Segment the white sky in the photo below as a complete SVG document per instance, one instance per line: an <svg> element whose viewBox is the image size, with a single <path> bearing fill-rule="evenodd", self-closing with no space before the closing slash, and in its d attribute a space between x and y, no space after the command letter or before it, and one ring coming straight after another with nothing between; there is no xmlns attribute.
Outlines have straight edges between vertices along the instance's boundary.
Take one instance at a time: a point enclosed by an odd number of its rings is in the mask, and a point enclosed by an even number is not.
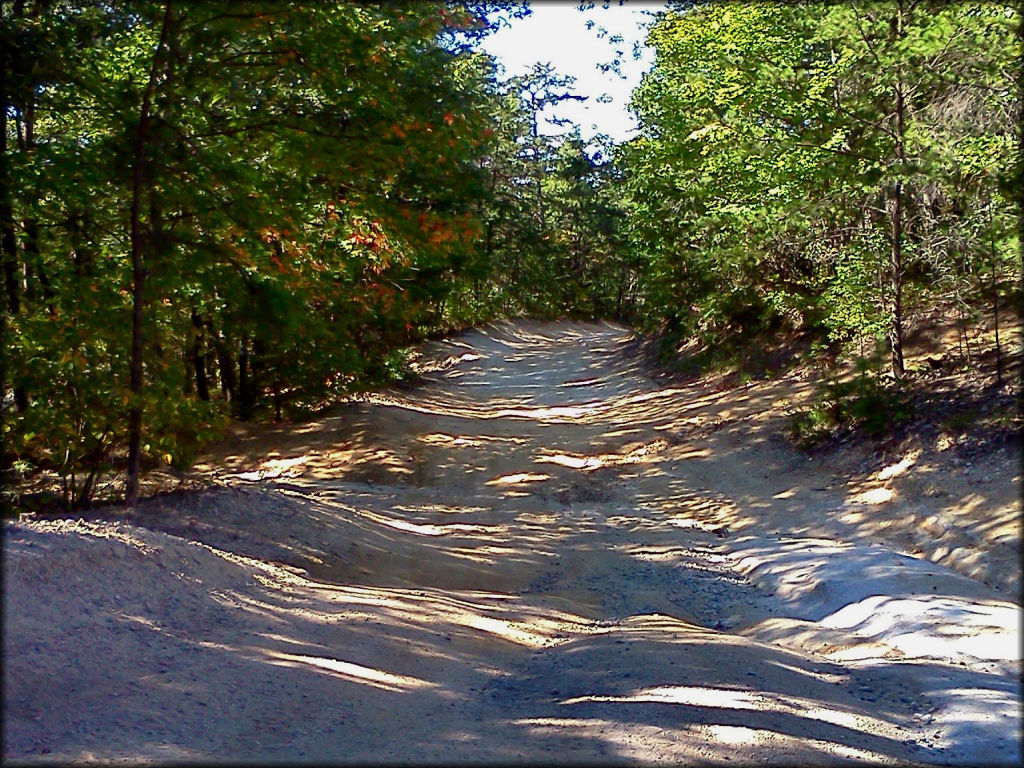
<svg viewBox="0 0 1024 768"><path fill-rule="evenodd" d="M664 9L664 3L647 0L628 0L621 6L614 0L607 9L597 0L593 9L581 13L575 0L543 1L531 3L533 13L525 19L512 21L511 26L501 29L484 40L482 47L504 66L507 76L524 74L537 62L550 63L561 74L575 76L575 93L589 97L586 102L567 101L560 104L555 114L579 124L584 141L598 132L605 133L618 143L627 139L637 124L628 111L629 95L653 61L653 53L644 47L641 60L633 59L634 42L638 41L642 47L646 32L643 26L651 22L650 13ZM601 72L597 64L611 62L617 49L623 51L621 71L625 79L613 72ZM562 132L566 129L541 123L540 131L551 134ZM607 38L617 34L623 37L622 43L614 44ZM603 93L613 100L608 103L596 102ZM601 40L598 35L601 27L608 30L608 36ZM588 31L585 24L591 19L596 25Z"/></svg>

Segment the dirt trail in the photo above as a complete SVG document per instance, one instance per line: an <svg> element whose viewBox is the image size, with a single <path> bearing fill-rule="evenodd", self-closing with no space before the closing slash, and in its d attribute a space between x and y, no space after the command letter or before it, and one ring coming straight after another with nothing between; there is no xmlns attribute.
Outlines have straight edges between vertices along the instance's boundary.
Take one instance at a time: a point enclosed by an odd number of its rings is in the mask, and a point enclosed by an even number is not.
<svg viewBox="0 0 1024 768"><path fill-rule="evenodd" d="M983 483L971 482L973 467L953 476L931 452L877 468L863 455L841 466L808 459L775 438L782 409L807 393L797 378L725 391L708 379L687 387L661 388L642 373L625 329L600 324L520 323L499 325L426 346L419 361L424 383L340 408L302 427L243 429L208 457L203 471L219 477L218 489L150 499L112 521L24 519L4 525L4 760L12 761L104 759L360 762L521 762L1016 763L1020 760L1018 457L1009 449L988 456Z"/></svg>

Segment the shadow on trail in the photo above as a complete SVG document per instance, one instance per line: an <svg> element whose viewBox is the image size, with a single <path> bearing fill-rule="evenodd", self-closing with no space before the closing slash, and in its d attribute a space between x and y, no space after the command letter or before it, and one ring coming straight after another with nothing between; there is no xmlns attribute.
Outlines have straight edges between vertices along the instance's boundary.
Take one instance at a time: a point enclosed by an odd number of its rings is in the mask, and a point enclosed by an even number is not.
<svg viewBox="0 0 1024 768"><path fill-rule="evenodd" d="M778 451L759 416L777 406L769 390L731 397L726 411L719 391L657 388L623 352L629 335L610 325L553 331L527 322L471 332L441 344L423 365L424 386L378 395L326 414L305 426L239 436L226 450L235 486L149 499L121 518L145 529L171 534L159 556L126 539L93 615L80 615L86 587L60 580L63 551L53 552L36 588L66 606L62 627L38 627L23 619L4 641L13 686L4 689L16 742L10 756L40 755L44 747L63 759L264 760L331 762L465 762L726 761L764 753L774 762L945 761L947 756L919 727L930 692L900 676L898 660L860 669L722 630L774 617L778 602L738 575L727 548L762 516L802 518L789 535L836 537L827 513L843 503L842 491L810 484L794 451ZM962 673L947 664L916 662L916 676L998 697L1006 691L1005 677ZM22 566L48 541L11 528ZM63 723L45 717L48 699L75 700L79 714ZM96 649L102 662L90 668L74 663L79 645ZM70 661L55 679L38 660L56 656ZM88 724L102 715L120 729L93 733Z"/></svg>
<svg viewBox="0 0 1024 768"><path fill-rule="evenodd" d="M794 756L831 758L833 745L849 747L851 757L930 759L934 754L873 734L873 724L901 718L907 702L880 698L858 707L857 691L867 679L836 665L708 630L666 616L650 615L597 624L555 611L537 596L513 604L509 594L294 583L253 589L245 567L204 548L192 555L223 572L217 587L174 579L152 556L135 556L127 543L122 556L136 561L140 585L158 577L170 580L157 596L127 584L92 616L76 618L62 636L13 637L34 646L20 649L10 673L32 697L7 711L18 721L19 741L60 744L65 758L104 757L130 753L158 759L267 759L386 762L396 751L395 733L423 734L417 725L427 719L435 727L413 746L418 761L467 761L636 759L628 745L666 733L691 732L693 757L723 759L766 738L791 740ZM132 663L88 668L70 663L58 680L34 675L33 655L69 652L75 643L113 649L112 637ZM67 722L33 721L53 695L73 697L79 704L77 718ZM91 733L87 724L100 714L124 725L124 733ZM172 614L162 602L187 606L188 624L165 621ZM227 691L209 681L225 679L225 671L237 684ZM716 647L713 664L697 650L707 643ZM459 671L467 687L450 687L453 668ZM112 686L129 692L114 700L103 693ZM267 717L264 699L273 699L278 715ZM68 588L61 595L72 604L79 598ZM185 557L169 551L167 563Z"/></svg>

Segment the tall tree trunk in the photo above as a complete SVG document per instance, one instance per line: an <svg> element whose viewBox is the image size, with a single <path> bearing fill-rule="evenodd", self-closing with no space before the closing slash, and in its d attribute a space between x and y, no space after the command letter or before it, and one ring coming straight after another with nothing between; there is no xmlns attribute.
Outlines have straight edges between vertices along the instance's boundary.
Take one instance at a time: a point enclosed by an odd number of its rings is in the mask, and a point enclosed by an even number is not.
<svg viewBox="0 0 1024 768"><path fill-rule="evenodd" d="M27 276L29 267L32 267L41 287L41 293L48 306L51 315L57 315L54 304L55 292L47 276L40 248L40 228L38 219L30 215L24 221L24 260ZM30 83L30 93L24 108L24 137L23 144L25 152L32 152L35 148L35 113L34 83ZM34 286L26 280L26 296L34 295ZM38 7L35 14L38 16Z"/></svg>
<svg viewBox="0 0 1024 768"><path fill-rule="evenodd" d="M5 63L0 63L0 136L0 248L3 260L3 303L0 307L0 344L7 349L7 326L9 317L16 314L21 306L17 276L17 241L14 235L14 208L10 193L14 186L10 177L7 154L7 104L12 100L9 93L11 86L7 79L7 69ZM0 399L7 393L7 362L9 355L3 353L0 357ZM17 401L17 386L13 391L17 411L24 411L22 402ZM0 461L5 462L5 445L0 445ZM0 422L0 438L7 433ZM0 421L4 410L0 409Z"/></svg>
<svg viewBox="0 0 1024 768"><path fill-rule="evenodd" d="M533 145L536 153L534 169L534 181L536 197L536 202L542 238L547 231L546 219L546 215L542 185L542 177L543 173L540 162L541 154L539 144L539 134L537 125L538 113L535 113L533 121Z"/></svg>
<svg viewBox="0 0 1024 768"><path fill-rule="evenodd" d="M535 190L537 210L540 226L540 230L542 237L546 231L546 217L543 194L542 183L543 171L541 165L542 154L540 149L539 130L538 125L540 109L535 96L531 101L531 107L533 111L531 124L532 146L534 152L533 161L533 179Z"/></svg>
<svg viewBox="0 0 1024 768"><path fill-rule="evenodd" d="M17 274L17 251L12 197L13 181L9 167L8 146L8 106L13 104L13 85L8 76L8 61L3 59L0 63L0 249L2 253L4 297L2 316L6 324L6 313L16 314L20 307ZM4 59L8 58L16 49L11 39L3 39L4 47L10 46ZM0 14L5 15L4 11L0 8Z"/></svg>
<svg viewBox="0 0 1024 768"><path fill-rule="evenodd" d="M890 316L889 339L890 343L892 372L896 378L903 377L904 371L902 312L902 181L897 181L890 201L891 219L891 243L889 268L890 288Z"/></svg>
<svg viewBox="0 0 1024 768"><path fill-rule="evenodd" d="M7 79L6 62L0 62L0 257L2 261L3 300L0 304L0 348L6 350L8 346L7 338L9 315L13 315L19 310L16 275L17 265L16 243L11 195L12 185L8 165L7 132L7 107L10 100L8 92L10 87ZM7 449L6 440L7 431L4 426L5 409L0 405L0 484L7 486L11 457ZM6 395L8 376L8 353L0 354L0 403Z"/></svg>
<svg viewBox="0 0 1024 768"><path fill-rule="evenodd" d="M247 335L243 335L239 348L238 377L238 415L243 420L248 420L252 415L254 408L254 389L251 376L251 367L249 363L249 341Z"/></svg>
<svg viewBox="0 0 1024 768"><path fill-rule="evenodd" d="M202 319L194 307L191 311L191 318L193 326L193 359L192 363L195 379L195 390L199 399L207 403L210 399L208 379L206 369L206 348Z"/></svg>
<svg viewBox="0 0 1024 768"><path fill-rule="evenodd" d="M195 394L195 371L194 364L197 354L197 343L194 333L184 341L181 355L184 370L184 374L182 384L182 395L187 398Z"/></svg>
<svg viewBox="0 0 1024 768"><path fill-rule="evenodd" d="M1003 381L1003 369L1002 356L999 332L999 289L998 258L993 227L992 203L990 198L988 205L990 246L992 278L991 287L995 341L997 384L1002 387Z"/></svg>
<svg viewBox="0 0 1024 768"><path fill-rule="evenodd" d="M19 313L21 306L21 286L18 277L19 269L12 194L14 186L9 165L7 112L8 106L14 103L13 84L10 80L7 65L6 61L0 63L0 133L0 248L2 252L4 296L3 305L0 309L0 343L6 349L9 318ZM25 386L16 384L13 389L15 406L20 413L28 409L29 401ZM8 355L4 354L0 364L0 399L5 395L9 373L7 368ZM13 17L19 17L24 11L17 3L12 12ZM5 45L11 42L10 55L14 55L18 48L10 41L4 41ZM0 445L0 454L6 454L4 448ZM0 423L0 433L5 434Z"/></svg>
<svg viewBox="0 0 1024 768"><path fill-rule="evenodd" d="M96 252L89 240L89 233L93 226L92 220L88 211L81 211L80 213L70 216L67 224L73 252L73 259L76 277L84 278L92 275L96 259Z"/></svg>
<svg viewBox="0 0 1024 768"><path fill-rule="evenodd" d="M901 73L898 67L894 89L896 126L895 134L896 140L895 151L899 176L892 188L890 203L891 227L890 271L891 311L889 337L891 352L892 373L897 378L904 376L902 282L903 275L902 254L903 222L903 174L906 166L905 145L905 113L904 86ZM899 1L895 23L895 33L898 40L904 38L903 1Z"/></svg>
<svg viewBox="0 0 1024 768"><path fill-rule="evenodd" d="M207 320L207 327L210 332L216 354L222 394L229 403L237 400L236 378L234 372L234 361L230 349L228 338L215 330L211 322Z"/></svg>
<svg viewBox="0 0 1024 768"><path fill-rule="evenodd" d="M129 415L129 451L126 490L126 504L131 507L136 506L141 465L143 367L143 343L142 334L144 291L146 272L144 261L145 237L141 220L141 209L144 192L145 170L148 136L152 120L151 105L172 19L172 0L166 0L160 37L150 69L148 82L144 91L135 140L132 174L132 195L130 211L130 231L132 274L132 332L130 370L130 387L132 403Z"/></svg>
<svg viewBox="0 0 1024 768"><path fill-rule="evenodd" d="M995 272L993 272L993 279L992 294L994 323L997 384L1002 387L1003 381L1003 368L1001 348L999 333L999 299L998 284Z"/></svg>

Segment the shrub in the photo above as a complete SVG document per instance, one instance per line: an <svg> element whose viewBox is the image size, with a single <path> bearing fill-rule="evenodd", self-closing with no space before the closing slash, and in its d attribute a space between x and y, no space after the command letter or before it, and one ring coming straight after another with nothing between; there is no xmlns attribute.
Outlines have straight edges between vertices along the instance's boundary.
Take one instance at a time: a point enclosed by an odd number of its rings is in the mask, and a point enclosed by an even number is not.
<svg viewBox="0 0 1024 768"><path fill-rule="evenodd" d="M868 435L879 436L891 431L906 422L912 414L912 407L906 386L903 382L872 375L873 360L861 358L856 361L856 374L847 380L831 378L819 385L810 408L791 415L788 427L790 437L803 448L808 448L840 433L858 430Z"/></svg>

